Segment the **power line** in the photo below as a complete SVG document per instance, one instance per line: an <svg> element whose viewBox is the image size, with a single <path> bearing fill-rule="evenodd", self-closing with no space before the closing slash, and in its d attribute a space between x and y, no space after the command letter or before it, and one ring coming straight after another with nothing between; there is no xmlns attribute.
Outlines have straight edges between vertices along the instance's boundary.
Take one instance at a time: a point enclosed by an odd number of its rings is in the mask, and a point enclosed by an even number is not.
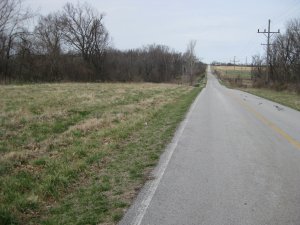
<svg viewBox="0 0 300 225"><path fill-rule="evenodd" d="M293 3L293 6L285 10L284 11L282 14L278 15L272 19L273 23L273 25L277 25L278 24L284 20L285 20L296 12L300 10L300 2L296 1L294 5Z"/></svg>
<svg viewBox="0 0 300 225"><path fill-rule="evenodd" d="M298 0L296 0L290 3L293 5L287 8L283 9L282 13L275 16L271 18L273 26L276 25L277 25L288 18L289 16L294 15L294 13L300 10L300 1ZM244 45L241 49L239 53L239 55L244 55L247 51L247 53L252 52L253 49L255 49L255 34L249 37L247 44ZM282 28L284 27L279 27Z"/></svg>
<svg viewBox="0 0 300 225"><path fill-rule="evenodd" d="M233 62L234 66L234 71L235 69L236 63L240 61L238 60L236 60L236 56L235 55L233 61L230 62Z"/></svg>
<svg viewBox="0 0 300 225"><path fill-rule="evenodd" d="M258 33L264 34L267 38L267 44L263 44L263 45L267 45L267 68L268 66L267 72L266 81L268 84L270 76L269 72L270 70L269 71L270 55L270 39L273 34L277 34L281 32L280 31L278 28L278 31L272 32L274 31L270 31L271 27L271 21L269 18L268 23L268 30L267 32L265 28L264 31L261 32L258 28Z"/></svg>

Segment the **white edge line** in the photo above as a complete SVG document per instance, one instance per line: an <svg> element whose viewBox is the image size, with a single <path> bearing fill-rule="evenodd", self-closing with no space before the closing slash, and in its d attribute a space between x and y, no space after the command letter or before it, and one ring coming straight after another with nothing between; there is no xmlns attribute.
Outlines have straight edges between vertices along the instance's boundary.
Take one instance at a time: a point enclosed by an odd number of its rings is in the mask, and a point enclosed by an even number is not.
<svg viewBox="0 0 300 225"><path fill-rule="evenodd" d="M169 146L169 150L165 160L164 161L161 165L157 173L157 178L153 180L146 194L146 196L141 203L136 217L133 220L133 225L140 225L149 206L155 193L162 178L168 165L171 158L178 144L180 138L189 120L188 119L190 115L194 109L202 92L204 88L203 89L198 95L196 99L190 109L186 115L186 117L179 129L177 135L174 136L174 138L171 143L171 146Z"/></svg>

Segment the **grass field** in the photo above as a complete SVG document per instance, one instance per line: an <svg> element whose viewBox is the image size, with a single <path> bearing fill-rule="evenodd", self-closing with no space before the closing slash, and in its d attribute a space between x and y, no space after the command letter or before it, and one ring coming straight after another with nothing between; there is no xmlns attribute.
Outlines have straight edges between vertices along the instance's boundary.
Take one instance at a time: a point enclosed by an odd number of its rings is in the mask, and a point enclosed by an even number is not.
<svg viewBox="0 0 300 225"><path fill-rule="evenodd" d="M216 74L220 80L222 82L228 86L233 87L251 87L253 86L253 82L251 79L251 67L241 66L213 66L212 69Z"/></svg>
<svg viewBox="0 0 300 225"><path fill-rule="evenodd" d="M237 78L237 77L250 79L251 77L251 67L241 66L212 66L213 70L215 70L219 71L221 76L223 77L230 78Z"/></svg>
<svg viewBox="0 0 300 225"><path fill-rule="evenodd" d="M157 162L161 152L172 136L178 124L182 120L187 109L202 87L195 88L186 86L163 84L86 84L69 83L65 84L48 84L13 86L0 86L0 124L0 224L113 224L117 223L141 186L145 181L149 172Z"/></svg>

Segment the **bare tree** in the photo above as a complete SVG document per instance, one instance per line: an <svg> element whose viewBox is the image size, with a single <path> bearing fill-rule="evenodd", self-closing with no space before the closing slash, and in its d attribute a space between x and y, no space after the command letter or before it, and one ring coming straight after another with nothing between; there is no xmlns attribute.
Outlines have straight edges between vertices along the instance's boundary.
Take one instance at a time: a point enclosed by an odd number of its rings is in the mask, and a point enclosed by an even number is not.
<svg viewBox="0 0 300 225"><path fill-rule="evenodd" d="M44 71L45 75L48 75L48 80L57 80L61 79L60 68L59 70L60 65L60 61L62 49L62 41L63 33L61 28L62 26L62 22L58 14L50 14L44 17L40 17L39 21L35 29L35 33L37 45L37 51L39 55L43 55L45 59L44 65L48 68Z"/></svg>
<svg viewBox="0 0 300 225"><path fill-rule="evenodd" d="M254 81L255 85L258 81L262 81L263 78L266 72L266 65L265 67L263 57L260 56L260 55L256 55L252 57L252 61L251 76Z"/></svg>
<svg viewBox="0 0 300 225"><path fill-rule="evenodd" d="M196 40L192 40L188 43L186 53L185 52L185 57L186 59L189 72L188 74L189 76L189 80L191 86L193 84L194 76L194 69L197 62L197 59L195 53Z"/></svg>
<svg viewBox="0 0 300 225"><path fill-rule="evenodd" d="M36 27L35 28L35 33L37 37L37 41L39 45L40 49L40 53L49 54L56 54L54 55L60 54L61 50L61 46L62 38L63 34L61 28L61 21L58 15L56 14L49 14L49 15L44 17L44 16L40 17L40 18Z"/></svg>
<svg viewBox="0 0 300 225"><path fill-rule="evenodd" d="M271 51L271 78L273 82L286 83L295 82L300 83L300 50L300 19L295 19L288 22L286 31L284 34L278 35L272 44Z"/></svg>
<svg viewBox="0 0 300 225"><path fill-rule="evenodd" d="M300 91L300 18L294 19L288 22L286 28L286 32L276 36L271 46L270 51L270 78L271 82L270 86L274 87L276 89L280 90L285 88L291 86L298 88L299 93ZM262 78L264 73L266 73L264 63L261 58L256 56L253 61L253 65L254 65L252 73L256 83L260 84L260 86L262 82L258 80Z"/></svg>
<svg viewBox="0 0 300 225"><path fill-rule="evenodd" d="M14 12L17 7L18 7L19 1L5 0L0 0L0 33L4 32L11 23L15 13Z"/></svg>
<svg viewBox="0 0 300 225"><path fill-rule="evenodd" d="M83 58L86 62L93 65L98 73L101 72L101 68L104 55L106 49L108 45L108 33L102 22L103 18L103 14L100 14L91 7L86 3L82 4L78 3L76 6L68 2L64 7L64 12L62 16L64 25L64 37L67 43L75 49Z"/></svg>
<svg viewBox="0 0 300 225"><path fill-rule="evenodd" d="M300 86L300 18L292 20L288 23L287 33L286 35L289 37L291 44L290 51L288 55L291 72L291 80L297 81L298 85ZM300 91L300 87L299 88Z"/></svg>
<svg viewBox="0 0 300 225"><path fill-rule="evenodd" d="M17 38L22 34L28 31L24 27L24 22L33 16L28 9L24 9L22 4L22 0L0 0L0 36L1 46L0 50L2 51L0 55L2 58L2 63L0 66L0 75L4 76L4 80L6 80L6 76L10 75L9 68L10 59L13 52L13 47L15 43Z"/></svg>
<svg viewBox="0 0 300 225"><path fill-rule="evenodd" d="M63 11L39 17L32 33L31 26L25 22L33 15L23 7L22 0L0 0L0 82L5 81L8 76L10 81L45 81L49 82L65 80L74 81L93 81L97 80L114 81L123 81L172 82L182 80L181 68L187 68L190 83L192 85L195 73L203 73L205 68L196 58L195 53L196 41L191 41L185 54L176 52L167 46L153 44L142 48L123 51L109 47L108 33L103 23L103 14L100 14L87 4L78 3L74 5L69 3L64 6Z"/></svg>

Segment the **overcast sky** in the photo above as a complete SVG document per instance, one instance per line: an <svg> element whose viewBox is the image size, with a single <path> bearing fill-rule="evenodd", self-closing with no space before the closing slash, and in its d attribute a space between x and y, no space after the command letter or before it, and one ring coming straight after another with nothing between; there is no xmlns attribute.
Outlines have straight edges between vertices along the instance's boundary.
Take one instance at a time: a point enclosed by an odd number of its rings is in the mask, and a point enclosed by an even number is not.
<svg viewBox="0 0 300 225"><path fill-rule="evenodd" d="M263 29L267 27L268 19L271 19L271 28L274 32L278 29L284 30L285 25L288 20L294 18L300 18L300 0L185 0L87 0L87 2L94 7L101 13L105 13L105 18L104 23L109 32L115 47L121 49L137 48L152 43L167 45L176 50L181 52L185 51L187 43L192 39L197 40L196 52L199 58L208 63L214 60L227 62L235 56L243 63L248 56L248 63L251 59L251 56L258 53L263 54L263 48L260 44L265 42L266 38L261 34L257 34L257 28ZM77 0L27 0L26 3L33 9L44 15L61 9L66 2L77 2Z"/></svg>

